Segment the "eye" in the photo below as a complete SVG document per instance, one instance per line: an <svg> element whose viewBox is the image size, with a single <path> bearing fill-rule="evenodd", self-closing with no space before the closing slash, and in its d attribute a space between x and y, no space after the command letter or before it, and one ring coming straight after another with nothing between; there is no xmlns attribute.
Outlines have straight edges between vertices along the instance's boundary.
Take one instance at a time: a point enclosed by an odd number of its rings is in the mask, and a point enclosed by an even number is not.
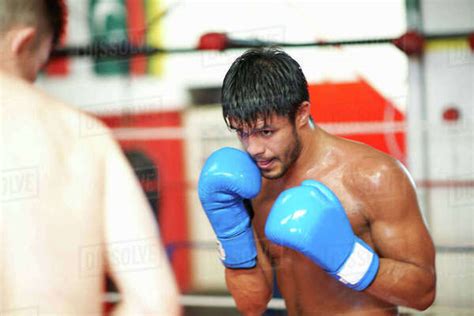
<svg viewBox="0 0 474 316"><path fill-rule="evenodd" d="M236 130L237 136L242 139L247 137L248 135L248 134L241 130Z"/></svg>
<svg viewBox="0 0 474 316"><path fill-rule="evenodd" d="M264 137L269 137L273 135L274 131L270 130L263 130L259 133Z"/></svg>

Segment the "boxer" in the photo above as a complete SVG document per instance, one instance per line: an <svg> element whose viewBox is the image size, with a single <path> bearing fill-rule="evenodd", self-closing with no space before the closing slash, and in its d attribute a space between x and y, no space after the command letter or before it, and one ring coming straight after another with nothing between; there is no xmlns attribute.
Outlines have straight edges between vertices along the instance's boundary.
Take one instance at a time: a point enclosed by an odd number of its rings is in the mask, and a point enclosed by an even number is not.
<svg viewBox="0 0 474 316"><path fill-rule="evenodd" d="M0 150L1 193L0 208L0 314L18 313L40 315L101 315L104 303L104 274L108 273L117 285L121 294L121 302L113 312L118 315L178 315L180 311L177 287L164 251L152 213L132 171L110 131L97 120L47 95L33 86L33 82L48 59L51 50L65 27L65 7L61 0L0 0L0 117L1 125Z"/></svg>
<svg viewBox="0 0 474 316"><path fill-rule="evenodd" d="M395 315L400 305L420 310L428 309L435 297L435 253L433 244L419 209L412 179L402 164L393 158L366 145L331 135L313 122L310 113L310 103L306 79L298 63L283 51L276 49L255 49L246 52L233 63L225 77L222 89L223 116L228 126L235 131L245 151L229 148L219 149L210 156L204 166L199 179L199 194L202 205L218 238L222 263L226 268L226 284L240 311L245 315L259 315L263 313L272 295L274 275L290 315Z"/></svg>

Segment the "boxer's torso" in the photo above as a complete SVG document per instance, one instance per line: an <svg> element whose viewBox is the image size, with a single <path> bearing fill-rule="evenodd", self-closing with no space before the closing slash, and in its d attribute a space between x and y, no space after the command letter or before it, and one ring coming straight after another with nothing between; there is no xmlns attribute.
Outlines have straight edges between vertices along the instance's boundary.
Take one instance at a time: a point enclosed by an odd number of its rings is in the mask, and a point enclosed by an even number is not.
<svg viewBox="0 0 474 316"><path fill-rule="evenodd" d="M2 127L0 161L2 176L2 197L0 215L0 232L2 236L0 256L0 309L7 314L17 312L34 315L51 314L100 315L102 307L103 277L103 205L103 184L104 148L99 138L81 133L81 127L94 126L94 120L62 105L23 83L0 77L3 90L1 101L0 118Z"/></svg>
<svg viewBox="0 0 474 316"><path fill-rule="evenodd" d="M396 314L396 307L392 306L364 293L351 290L332 278L319 267L303 255L293 250L273 244L265 238L264 229L267 216L277 196L284 190L299 185L304 179L312 179L320 181L329 187L339 198L345 210L355 234L373 247L368 219L370 206L365 197L354 187L353 180L365 159L377 159L378 152L365 146L333 137L330 138L332 149L314 168L292 172L292 177L278 180L264 180L261 192L257 198L252 201L254 212L253 224L262 247L272 263L280 290L285 300L289 315L334 315L338 314L363 315L389 315Z"/></svg>

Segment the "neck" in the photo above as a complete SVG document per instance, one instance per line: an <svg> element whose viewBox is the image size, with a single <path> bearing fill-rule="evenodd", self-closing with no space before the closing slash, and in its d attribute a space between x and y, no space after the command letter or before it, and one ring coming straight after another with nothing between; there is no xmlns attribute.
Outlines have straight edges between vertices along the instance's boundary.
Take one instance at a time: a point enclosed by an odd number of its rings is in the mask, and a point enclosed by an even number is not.
<svg viewBox="0 0 474 316"><path fill-rule="evenodd" d="M327 135L324 131L314 124L308 124L308 126L302 129L299 134L301 145L301 150L297 159L282 178L283 181L291 183L291 180L306 178L307 173L313 173L315 168L319 168L319 161L325 156L325 148L324 144L327 138Z"/></svg>

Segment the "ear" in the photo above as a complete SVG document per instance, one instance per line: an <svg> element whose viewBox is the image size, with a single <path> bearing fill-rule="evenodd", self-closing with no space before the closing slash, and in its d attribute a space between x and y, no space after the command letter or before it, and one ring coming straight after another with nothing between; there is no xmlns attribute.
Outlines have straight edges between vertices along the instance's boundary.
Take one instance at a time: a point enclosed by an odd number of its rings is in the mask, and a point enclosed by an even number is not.
<svg viewBox="0 0 474 316"><path fill-rule="evenodd" d="M298 109L296 117L296 126L298 127L302 127L308 124L309 123L310 115L311 115L310 110L310 102L306 101L305 101L301 103L299 108Z"/></svg>
<svg viewBox="0 0 474 316"><path fill-rule="evenodd" d="M11 47L12 53L16 55L20 55L33 44L34 39L35 41L36 29L32 27L24 27L19 29L14 30L13 39L12 37Z"/></svg>

